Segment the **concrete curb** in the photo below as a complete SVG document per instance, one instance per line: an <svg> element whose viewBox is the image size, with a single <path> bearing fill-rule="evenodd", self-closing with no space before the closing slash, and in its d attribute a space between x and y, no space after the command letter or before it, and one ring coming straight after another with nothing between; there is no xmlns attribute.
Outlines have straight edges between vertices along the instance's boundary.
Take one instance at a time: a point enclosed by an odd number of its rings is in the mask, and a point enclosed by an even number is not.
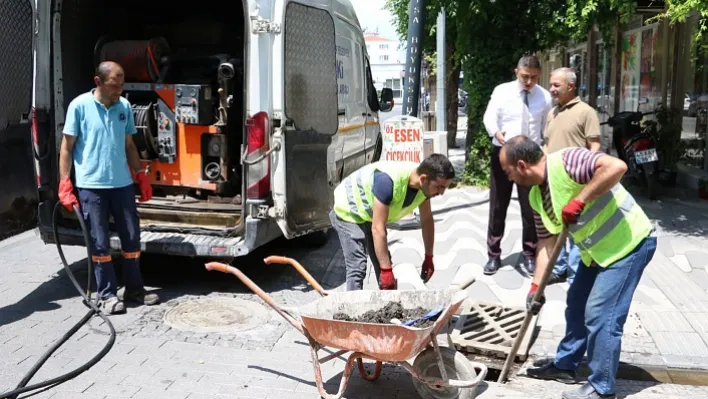
<svg viewBox="0 0 708 399"><path fill-rule="evenodd" d="M626 380L664 383L671 384L701 386L708 386L708 369L690 368L675 367L664 365L657 365L639 364L620 362L617 375L617 379ZM537 361L549 357L529 357L519 369L519 375L526 375L525 371L528 366ZM581 379L586 378L590 375L590 370L585 359L580 365L577 376Z"/></svg>
<svg viewBox="0 0 708 399"><path fill-rule="evenodd" d="M664 366L620 363L617 376L618 379L655 382L683 385L708 386L708 370L683 368ZM586 376L590 373L586 363L581 365L581 375Z"/></svg>

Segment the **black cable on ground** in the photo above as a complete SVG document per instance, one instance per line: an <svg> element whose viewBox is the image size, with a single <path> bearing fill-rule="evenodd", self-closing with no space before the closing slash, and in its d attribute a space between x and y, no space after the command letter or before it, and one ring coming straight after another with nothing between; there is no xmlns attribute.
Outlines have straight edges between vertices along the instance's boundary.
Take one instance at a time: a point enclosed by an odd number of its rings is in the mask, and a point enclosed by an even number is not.
<svg viewBox="0 0 708 399"><path fill-rule="evenodd" d="M103 358L110 350L114 344L116 337L116 333L114 327L108 318L98 307L99 295L96 296L96 301L92 303L88 294L84 292L73 274L65 257L60 243L58 231L58 222L61 204L57 201L53 216L53 231L57 249L66 272L75 287L84 300L84 304L90 308L89 312L58 341L47 350L17 386L15 390L0 394L0 399L18 399L19 394L42 389L22 397L25 398L37 394L74 378L86 371ZM55 378L39 383L27 386L29 382L54 352L72 336L86 323L91 319L94 314L100 316L108 326L110 331L109 340L101 351L95 356L82 366L70 372ZM81 227L87 252L89 287L91 283L93 264L90 247L90 237L86 226L78 207L74 206L74 212Z"/></svg>

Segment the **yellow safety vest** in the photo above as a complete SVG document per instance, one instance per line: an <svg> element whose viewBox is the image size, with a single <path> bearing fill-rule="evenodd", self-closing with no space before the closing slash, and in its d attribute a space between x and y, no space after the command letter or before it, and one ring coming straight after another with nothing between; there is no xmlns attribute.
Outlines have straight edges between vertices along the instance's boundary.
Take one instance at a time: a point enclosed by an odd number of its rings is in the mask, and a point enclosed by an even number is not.
<svg viewBox="0 0 708 399"><path fill-rule="evenodd" d="M587 203L576 224L570 226L569 233L580 248L583 263L588 266L594 261L598 266L607 267L626 256L635 249L637 245L649 235L653 229L651 222L634 198L619 182L612 189L595 200ZM529 198L531 207L541 215L545 227L551 234L558 235L562 229L562 208L578 195L584 186L575 182L566 171L563 160L564 149L547 156L547 177L555 220L551 219L544 210L542 193L539 186L535 186L531 189Z"/></svg>
<svg viewBox="0 0 708 399"><path fill-rule="evenodd" d="M380 171L390 176L394 183L393 199L389 207L388 222L394 222L409 214L428 198L420 189L411 204L403 208L410 176L419 164L408 162L379 161L366 166L351 174L339 184L334 193L334 210L338 217L347 222L359 224L372 221L373 215L374 196L372 190L375 171Z"/></svg>

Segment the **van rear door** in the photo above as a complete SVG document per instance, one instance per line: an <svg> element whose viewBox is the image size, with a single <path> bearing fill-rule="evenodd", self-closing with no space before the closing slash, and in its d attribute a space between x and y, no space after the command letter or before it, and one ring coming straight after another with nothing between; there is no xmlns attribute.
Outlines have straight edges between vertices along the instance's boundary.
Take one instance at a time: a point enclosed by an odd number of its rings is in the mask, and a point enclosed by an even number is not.
<svg viewBox="0 0 708 399"><path fill-rule="evenodd" d="M28 118L32 105L33 65L33 26L34 0L2 0L0 4L0 169L4 171L0 179L0 183L3 187L3 200L36 195L36 187L33 187L30 141L30 126Z"/></svg>
<svg viewBox="0 0 708 399"><path fill-rule="evenodd" d="M281 42L273 48L282 48L282 52L274 56L274 63L282 63L282 76L273 75L274 84L278 85L281 78L283 115L280 130L274 139L281 146L272 165L276 183L273 194L278 222L285 236L289 238L330 227L328 214L333 205L333 191L338 179L335 163L338 125L338 101L337 94L335 28L333 17L328 10L318 7L323 2L314 0L284 1L282 33L275 40ZM279 98L274 101L278 108Z"/></svg>

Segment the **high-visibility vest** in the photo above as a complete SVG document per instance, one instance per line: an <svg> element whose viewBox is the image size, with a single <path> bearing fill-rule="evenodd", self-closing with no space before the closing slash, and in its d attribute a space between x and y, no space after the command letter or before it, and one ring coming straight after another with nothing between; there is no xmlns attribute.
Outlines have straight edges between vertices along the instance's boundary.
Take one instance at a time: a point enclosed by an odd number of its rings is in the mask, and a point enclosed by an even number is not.
<svg viewBox="0 0 708 399"><path fill-rule="evenodd" d="M581 250L582 263L588 266L593 262L602 267L607 267L626 256L653 231L652 223L630 193L619 183L610 190L595 200L587 203L576 224L569 226L569 233ZM547 156L547 177L555 220L551 219L544 210L542 194L539 186L532 187L529 198L531 207L541 215L545 227L551 234L558 235L562 229L562 208L570 202L585 187L573 180L565 169L562 154L568 149L558 151Z"/></svg>
<svg viewBox="0 0 708 399"><path fill-rule="evenodd" d="M377 170L390 176L394 184L392 201L389 206L389 213L387 222L394 222L409 214L428 198L420 189L411 204L403 208L410 176L419 165L411 162L404 162L380 161L368 165L351 174L339 184L334 193L334 210L338 217L344 221L359 224L372 221L373 217L374 196L372 191L374 174Z"/></svg>

